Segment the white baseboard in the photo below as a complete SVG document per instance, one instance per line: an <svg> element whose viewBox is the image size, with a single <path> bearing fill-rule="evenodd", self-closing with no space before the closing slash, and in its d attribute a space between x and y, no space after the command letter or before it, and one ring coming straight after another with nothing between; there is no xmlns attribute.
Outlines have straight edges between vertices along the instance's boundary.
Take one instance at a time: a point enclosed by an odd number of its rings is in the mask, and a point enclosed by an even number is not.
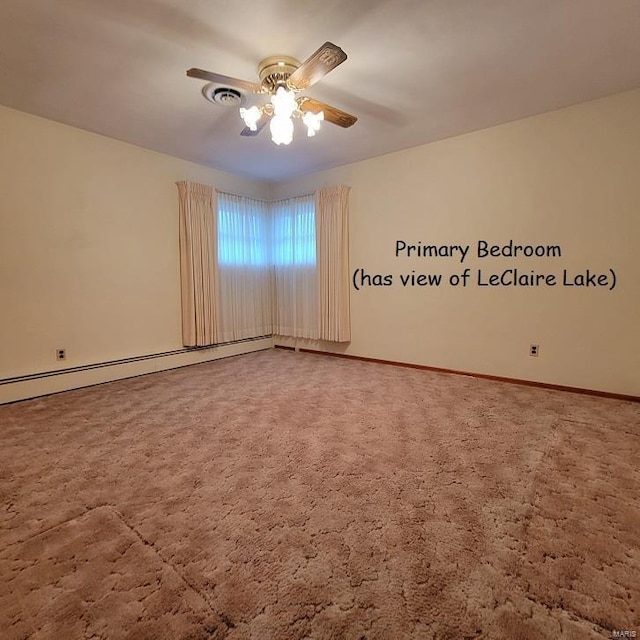
<svg viewBox="0 0 640 640"><path fill-rule="evenodd" d="M274 347L273 340L270 336L256 339L214 346L210 348L193 350L179 350L165 354L128 358L113 362L100 363L77 367L68 371L63 370L26 376L0 381L0 404L12 402L127 378L219 359Z"/></svg>

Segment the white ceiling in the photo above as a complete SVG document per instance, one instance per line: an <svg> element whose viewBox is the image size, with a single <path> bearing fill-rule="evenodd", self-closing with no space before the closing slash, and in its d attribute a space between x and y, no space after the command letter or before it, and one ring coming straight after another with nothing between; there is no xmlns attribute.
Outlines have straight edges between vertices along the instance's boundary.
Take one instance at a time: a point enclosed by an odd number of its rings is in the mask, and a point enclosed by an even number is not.
<svg viewBox="0 0 640 640"><path fill-rule="evenodd" d="M618 92L640 87L640 0L267 0L248 2L228 0L0 0L0 104L220 169L270 182L364 159ZM259 60L280 53L304 60L328 39L343 48L350 58L304 93L358 116L358 122L348 130L325 123L317 137L309 139L300 127L290 147L276 147L265 130L258 138L239 137L243 125L236 109L211 104L200 95L204 82L186 77L187 68L197 67L256 82Z"/></svg>

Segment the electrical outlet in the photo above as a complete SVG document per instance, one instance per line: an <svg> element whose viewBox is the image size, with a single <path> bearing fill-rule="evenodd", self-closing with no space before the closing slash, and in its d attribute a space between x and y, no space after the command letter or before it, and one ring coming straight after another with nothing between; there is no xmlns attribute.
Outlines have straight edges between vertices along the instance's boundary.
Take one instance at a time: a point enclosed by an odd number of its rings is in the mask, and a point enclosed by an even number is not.
<svg viewBox="0 0 640 640"><path fill-rule="evenodd" d="M539 355L539 345L537 344L531 344L530 347L529 355L532 357L538 357Z"/></svg>
<svg viewBox="0 0 640 640"><path fill-rule="evenodd" d="M63 349L57 349L56 352L56 360L61 361L65 360L66 358L66 350L62 348Z"/></svg>

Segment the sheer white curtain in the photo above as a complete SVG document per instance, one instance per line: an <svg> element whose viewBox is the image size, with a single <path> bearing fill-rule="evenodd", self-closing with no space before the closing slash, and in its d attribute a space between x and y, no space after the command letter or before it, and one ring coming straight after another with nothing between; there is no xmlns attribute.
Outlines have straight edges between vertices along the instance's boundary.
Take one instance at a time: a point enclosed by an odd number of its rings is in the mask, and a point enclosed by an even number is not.
<svg viewBox="0 0 640 640"><path fill-rule="evenodd" d="M313 339L318 338L318 281L317 277L315 208L313 195L273 202L271 206L272 230L271 248L275 282L274 293L274 322L273 333L279 335Z"/></svg>
<svg viewBox="0 0 640 640"><path fill-rule="evenodd" d="M218 192L218 285L217 310L218 341L224 342L272 334L273 316L273 277L270 250L270 233L271 227L268 203L250 198Z"/></svg>

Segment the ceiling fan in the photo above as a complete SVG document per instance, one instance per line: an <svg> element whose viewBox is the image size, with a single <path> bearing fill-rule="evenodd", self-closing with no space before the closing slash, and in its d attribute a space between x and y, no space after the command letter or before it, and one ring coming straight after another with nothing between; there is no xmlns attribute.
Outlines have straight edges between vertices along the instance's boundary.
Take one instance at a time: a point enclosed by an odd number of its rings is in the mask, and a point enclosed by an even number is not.
<svg viewBox="0 0 640 640"><path fill-rule="evenodd" d="M357 121L356 117L330 105L302 95L295 95L307 89L347 59L346 53L338 46L330 42L326 42L302 64L294 58L286 56L271 56L261 61L258 66L259 84L191 67L187 72L187 76L240 89L251 93L270 95L270 102L263 105L240 109L240 114L246 126L240 133L244 136L256 136L269 123L273 141L277 144L289 144L293 137L293 118L301 118L307 127L307 134L312 137L320 127L320 122L324 120L344 128L350 127Z"/></svg>

